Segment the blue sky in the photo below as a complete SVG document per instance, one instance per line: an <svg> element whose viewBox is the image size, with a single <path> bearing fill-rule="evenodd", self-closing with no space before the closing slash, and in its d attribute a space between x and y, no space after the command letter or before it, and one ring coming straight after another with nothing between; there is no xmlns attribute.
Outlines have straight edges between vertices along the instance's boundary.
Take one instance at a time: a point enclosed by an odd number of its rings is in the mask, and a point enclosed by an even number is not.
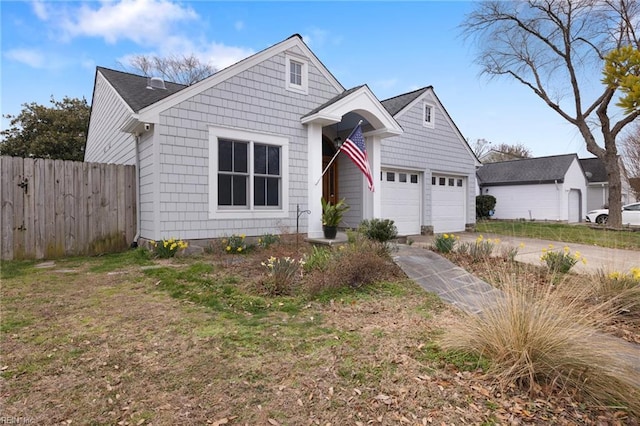
<svg viewBox="0 0 640 426"><path fill-rule="evenodd" d="M36 102L48 105L49 97L85 97L90 103L96 66L118 69L130 54L149 54L194 53L219 69L298 33L325 65L346 88L366 83L381 100L422 87L431 85L464 136L472 141L482 137L494 143L524 144L537 156L576 152L582 157L589 156L577 131L522 85L505 79L493 80L480 76L480 68L473 63L473 47L462 39L458 26L475 5L466 1L376 2L353 1L349 2L268 2L137 0L112 1L0 1L1 29L1 114L18 114L23 103ZM8 120L2 119L2 130L8 126Z"/></svg>

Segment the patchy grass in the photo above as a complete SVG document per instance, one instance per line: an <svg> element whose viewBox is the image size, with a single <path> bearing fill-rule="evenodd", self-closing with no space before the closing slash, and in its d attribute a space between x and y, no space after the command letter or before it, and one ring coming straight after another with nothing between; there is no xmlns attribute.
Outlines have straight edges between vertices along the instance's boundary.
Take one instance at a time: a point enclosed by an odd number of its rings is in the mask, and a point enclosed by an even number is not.
<svg viewBox="0 0 640 426"><path fill-rule="evenodd" d="M272 255L297 257L311 252L311 248L280 242L244 255L220 253L164 260L151 259L136 251L110 256L61 260L47 268L36 268L33 263L3 264L2 298L0 388L4 418L24 418L35 424L55 424L70 421L74 424L324 424L496 424L517 420L556 424L594 424L625 417L612 409L586 406L566 395L549 395L533 398L517 389L500 390L485 374L490 367L485 358L440 348L436 342L445 330L458 322L460 314L398 273L392 262L376 270L376 282L349 281L350 286L326 285L311 294L306 280L317 284L313 268L288 296L270 296L261 284L266 270L260 263ZM354 278L346 268L360 268L345 260L343 275L333 268L334 277Z"/></svg>
<svg viewBox="0 0 640 426"><path fill-rule="evenodd" d="M579 225L574 225L542 222L508 221L488 220L490 221L478 221L476 225L477 231L483 233L492 233L517 237L533 238L571 243L594 245L605 247L640 250L640 232L631 230L613 230L594 226L592 227L583 224Z"/></svg>

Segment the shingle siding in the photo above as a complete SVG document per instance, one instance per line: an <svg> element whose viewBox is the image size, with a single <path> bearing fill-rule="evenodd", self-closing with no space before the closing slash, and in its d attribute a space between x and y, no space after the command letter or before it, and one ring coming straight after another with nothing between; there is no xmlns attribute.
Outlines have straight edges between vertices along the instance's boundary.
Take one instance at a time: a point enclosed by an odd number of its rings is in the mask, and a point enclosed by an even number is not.
<svg viewBox="0 0 640 426"><path fill-rule="evenodd" d="M433 226L432 219L431 175L435 173L467 177L467 185L466 218L467 223L475 223L475 188L476 184L475 169L475 160L456 130L447 119L446 112L439 107L439 103L428 90L410 109L403 111L395 117L398 122L404 130L404 134L382 140L382 167L396 167L423 172L424 179L423 190L423 198L422 225ZM424 101L434 106L434 128L424 127L423 122L423 113Z"/></svg>
<svg viewBox="0 0 640 426"><path fill-rule="evenodd" d="M300 122L300 117L318 105L335 96L338 92L309 61L309 95L304 95L287 91L285 87L285 52L272 57L169 109L160 114L160 123L155 129L158 139L160 152L159 179L161 198L159 204L160 234L153 238L172 236L190 239L212 238L235 234L260 235L264 233L280 233L282 229L295 230L296 204L306 209L307 165L307 130ZM220 220L209 219L209 198L209 125L233 127L286 137L289 141L289 216L283 219L240 219ZM303 214L301 218L301 232L306 232L306 220Z"/></svg>
<svg viewBox="0 0 640 426"><path fill-rule="evenodd" d="M99 71L96 75L96 82L92 104L92 110L85 152L85 162L93 162L110 163L131 165L135 163L135 141L133 136L120 130L130 116L131 112L122 99L109 84Z"/></svg>

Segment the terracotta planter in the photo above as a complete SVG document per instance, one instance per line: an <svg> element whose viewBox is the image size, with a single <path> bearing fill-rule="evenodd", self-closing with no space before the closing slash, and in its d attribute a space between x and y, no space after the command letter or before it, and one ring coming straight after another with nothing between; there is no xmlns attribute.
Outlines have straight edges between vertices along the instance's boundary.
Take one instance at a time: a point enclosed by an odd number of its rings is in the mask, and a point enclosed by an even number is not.
<svg viewBox="0 0 640 426"><path fill-rule="evenodd" d="M335 226L329 226L323 225L323 231L325 239L331 239L329 240L335 239L337 232L337 227Z"/></svg>

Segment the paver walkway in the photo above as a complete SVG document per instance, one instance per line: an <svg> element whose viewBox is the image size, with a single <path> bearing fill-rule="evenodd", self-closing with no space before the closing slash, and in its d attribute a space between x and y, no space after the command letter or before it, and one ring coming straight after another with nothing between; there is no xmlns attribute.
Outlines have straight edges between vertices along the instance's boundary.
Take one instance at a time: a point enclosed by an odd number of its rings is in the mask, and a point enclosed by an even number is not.
<svg viewBox="0 0 640 426"><path fill-rule="evenodd" d="M438 254L423 247L404 245L400 244L393 256L394 260L406 274L426 291L435 293L443 300L469 313L480 314L502 296L502 292L494 287L464 270ZM631 369L640 372L640 346L609 335L594 336L606 345L610 342L618 345L622 342L619 358ZM640 386L640 382L636 385Z"/></svg>
<svg viewBox="0 0 640 426"><path fill-rule="evenodd" d="M464 310L476 314L482 312L483 308L502 294L499 290L434 252L418 246L399 245L398 250L394 256L394 260L408 276L427 291L435 293L443 300Z"/></svg>

